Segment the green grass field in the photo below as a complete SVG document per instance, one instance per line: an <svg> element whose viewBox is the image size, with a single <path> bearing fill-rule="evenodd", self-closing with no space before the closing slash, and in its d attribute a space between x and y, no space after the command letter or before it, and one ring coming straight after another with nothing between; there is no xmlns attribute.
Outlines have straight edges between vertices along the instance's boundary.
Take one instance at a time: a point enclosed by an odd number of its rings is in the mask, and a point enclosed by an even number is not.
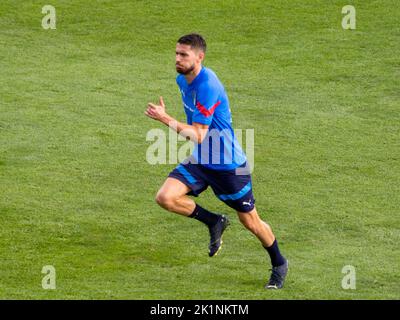
<svg viewBox="0 0 400 320"><path fill-rule="evenodd" d="M400 299L400 205L400 5L398 1L321 1L178 1L18 1L4 0L0 5L0 299ZM203 34L209 43L205 65L213 69L224 84L230 99L235 128L255 130L254 190L260 215L271 224L291 267L284 290L268 292L262 288L269 276L269 260L265 251L251 234L242 227L235 214L208 190L198 200L202 206L230 215L232 224L225 234L223 251L215 258L207 258L208 232L201 223L163 211L154 201L154 196L174 164L151 165L146 162L147 132L153 128L166 128L144 116L147 103L163 95L169 113L181 120L185 119L175 79L175 44L180 35L195 31ZM43 30L41 8L46 4L54 5L57 15L57 30ZM341 8L348 3L356 7L357 30L343 30ZM45 264L56 267L56 290L43 290L41 269ZM344 290L341 286L345 264L356 268L356 290Z"/></svg>

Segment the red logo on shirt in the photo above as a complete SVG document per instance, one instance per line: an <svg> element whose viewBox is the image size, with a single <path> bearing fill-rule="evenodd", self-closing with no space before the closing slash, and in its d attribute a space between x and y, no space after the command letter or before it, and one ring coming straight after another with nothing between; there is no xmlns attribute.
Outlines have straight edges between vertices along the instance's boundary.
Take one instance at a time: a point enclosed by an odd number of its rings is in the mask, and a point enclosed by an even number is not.
<svg viewBox="0 0 400 320"><path fill-rule="evenodd" d="M216 103L208 110L202 105L198 102L197 101L196 108L206 117L208 117L212 115L217 107L220 105L221 101L219 101Z"/></svg>

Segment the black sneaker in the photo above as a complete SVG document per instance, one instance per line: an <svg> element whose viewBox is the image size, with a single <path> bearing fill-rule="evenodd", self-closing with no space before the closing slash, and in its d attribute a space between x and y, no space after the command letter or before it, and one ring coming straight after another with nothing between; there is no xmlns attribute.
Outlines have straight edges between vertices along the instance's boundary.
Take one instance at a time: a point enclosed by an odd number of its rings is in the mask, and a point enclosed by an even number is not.
<svg viewBox="0 0 400 320"><path fill-rule="evenodd" d="M266 289L280 289L283 287L285 278L287 274L288 270L288 260L285 260L285 262L282 266L273 267L272 270L271 276L268 283L265 286Z"/></svg>
<svg viewBox="0 0 400 320"><path fill-rule="evenodd" d="M209 252L209 256L211 257L218 254L218 253L221 248L223 242L222 241L222 235L224 231L230 223L228 217L224 216L226 215L221 215L218 222L213 226L209 228L210 237Z"/></svg>

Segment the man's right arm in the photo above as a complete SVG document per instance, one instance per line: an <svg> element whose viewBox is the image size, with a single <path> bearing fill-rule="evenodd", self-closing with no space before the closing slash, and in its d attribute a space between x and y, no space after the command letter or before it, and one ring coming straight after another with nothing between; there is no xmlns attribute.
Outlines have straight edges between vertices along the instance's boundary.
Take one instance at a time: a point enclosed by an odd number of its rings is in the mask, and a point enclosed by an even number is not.
<svg viewBox="0 0 400 320"><path fill-rule="evenodd" d="M152 103L148 103L148 107L145 113L148 117L152 118L161 122L168 126L179 134L191 140L196 143L200 144L206 136L208 129L208 125L200 123L193 122L193 125L186 124L178 121L170 115L166 113L164 103L162 97L160 97L160 104L158 105Z"/></svg>

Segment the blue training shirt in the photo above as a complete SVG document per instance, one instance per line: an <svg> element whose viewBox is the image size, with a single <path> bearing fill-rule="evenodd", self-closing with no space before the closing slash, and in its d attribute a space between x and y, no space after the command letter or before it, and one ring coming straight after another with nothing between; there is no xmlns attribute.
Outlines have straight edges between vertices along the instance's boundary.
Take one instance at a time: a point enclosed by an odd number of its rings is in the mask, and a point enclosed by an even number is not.
<svg viewBox="0 0 400 320"><path fill-rule="evenodd" d="M184 75L179 74L176 79L178 85L182 96L183 104L187 119L187 123L191 125L195 122L209 126L207 134L201 144L195 143L195 147L192 155L198 163L210 169L219 170L231 170L236 168L245 163L246 157L234 134L232 126L232 121L231 112L227 95L222 84L214 72L210 69L203 66L201 71L192 82L188 84Z"/></svg>

